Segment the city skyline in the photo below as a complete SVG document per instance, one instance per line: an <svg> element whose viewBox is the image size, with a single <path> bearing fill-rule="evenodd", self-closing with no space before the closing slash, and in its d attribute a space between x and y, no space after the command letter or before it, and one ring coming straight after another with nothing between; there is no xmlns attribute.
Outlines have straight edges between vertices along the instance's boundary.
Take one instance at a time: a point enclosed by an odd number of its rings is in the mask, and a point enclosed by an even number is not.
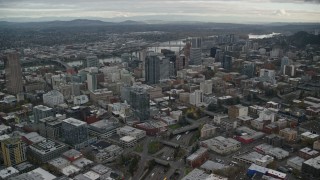
<svg viewBox="0 0 320 180"><path fill-rule="evenodd" d="M320 0L294 0L290 1L278 0L230 0L226 1L216 0L168 0L162 1L140 0L134 0L106 1L99 0L91 1L65 1L59 0L54 2L35 0L22 0L6 1L0 0L0 20L11 21L39 21L62 20L67 20L83 18L110 21L134 20L139 21L155 20L172 21L192 21L215 22L246 23L290 22L320 22L320 14L319 10L320 4Z"/></svg>

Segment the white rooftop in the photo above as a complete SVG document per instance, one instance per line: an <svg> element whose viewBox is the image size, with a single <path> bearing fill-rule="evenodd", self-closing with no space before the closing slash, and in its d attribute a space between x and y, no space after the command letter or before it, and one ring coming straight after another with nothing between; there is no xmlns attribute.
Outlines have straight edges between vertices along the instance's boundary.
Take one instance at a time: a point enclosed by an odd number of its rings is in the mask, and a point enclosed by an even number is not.
<svg viewBox="0 0 320 180"><path fill-rule="evenodd" d="M122 141L129 142L134 140L137 138L130 136L125 136L119 139Z"/></svg>
<svg viewBox="0 0 320 180"><path fill-rule="evenodd" d="M304 162L304 163L309 165L317 169L318 170L320 170L320 156L319 156L315 158L312 158Z"/></svg>
<svg viewBox="0 0 320 180"><path fill-rule="evenodd" d="M76 173L80 171L81 170L73 165L68 165L70 166L67 166L60 171L65 175L68 176L72 174Z"/></svg>
<svg viewBox="0 0 320 180"><path fill-rule="evenodd" d="M18 173L20 172L16 169L12 167L9 167L0 171L0 179L4 179L14 174Z"/></svg>
<svg viewBox="0 0 320 180"><path fill-rule="evenodd" d="M87 123L74 118L68 118L62 121L73 125L76 126L86 125Z"/></svg>
<svg viewBox="0 0 320 180"><path fill-rule="evenodd" d="M100 175L97 173L93 171L89 171L87 172L84 174L82 174L86 177L90 178L92 180L96 180L100 178Z"/></svg>
<svg viewBox="0 0 320 180"><path fill-rule="evenodd" d="M41 177L45 180L52 180L56 178L57 177L53 175L47 171L41 168L38 168L32 171L28 172L28 174L32 174L36 173L41 175Z"/></svg>

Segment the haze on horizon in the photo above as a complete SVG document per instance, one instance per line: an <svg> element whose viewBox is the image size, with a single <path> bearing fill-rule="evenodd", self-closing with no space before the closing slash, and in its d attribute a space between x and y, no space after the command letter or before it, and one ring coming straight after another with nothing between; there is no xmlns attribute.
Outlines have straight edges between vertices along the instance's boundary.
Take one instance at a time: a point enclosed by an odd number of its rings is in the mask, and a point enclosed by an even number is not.
<svg viewBox="0 0 320 180"><path fill-rule="evenodd" d="M223 0L153 0L94 0L90 1L86 0L57 0L53 1L45 0L0 0L0 20L11 21L37 21L60 20L67 20L83 18L111 21L134 20L140 21L151 20L176 21L192 21L215 22L246 23L290 22L320 22L320 0Z"/></svg>

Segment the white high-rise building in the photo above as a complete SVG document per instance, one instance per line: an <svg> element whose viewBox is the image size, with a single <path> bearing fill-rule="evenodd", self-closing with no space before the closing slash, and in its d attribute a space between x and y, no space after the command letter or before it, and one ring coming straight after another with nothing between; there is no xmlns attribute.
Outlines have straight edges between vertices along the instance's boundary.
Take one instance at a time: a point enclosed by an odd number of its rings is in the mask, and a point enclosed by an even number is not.
<svg viewBox="0 0 320 180"><path fill-rule="evenodd" d="M211 80L207 80L205 81L200 83L200 90L205 94L209 94L207 95L212 94L212 90L213 82Z"/></svg>
<svg viewBox="0 0 320 180"><path fill-rule="evenodd" d="M64 103L64 97L62 93L61 93L57 90L53 90L45 94L43 94L43 103L48 106L51 107L57 106L58 105Z"/></svg>
<svg viewBox="0 0 320 180"><path fill-rule="evenodd" d="M190 96L189 100L190 104L197 106L201 106L203 102L203 92L200 90L195 90L194 92L190 94Z"/></svg>
<svg viewBox="0 0 320 180"><path fill-rule="evenodd" d="M97 90L97 80L96 73L90 73L88 74L87 75L87 81L88 89L89 91L93 91Z"/></svg>

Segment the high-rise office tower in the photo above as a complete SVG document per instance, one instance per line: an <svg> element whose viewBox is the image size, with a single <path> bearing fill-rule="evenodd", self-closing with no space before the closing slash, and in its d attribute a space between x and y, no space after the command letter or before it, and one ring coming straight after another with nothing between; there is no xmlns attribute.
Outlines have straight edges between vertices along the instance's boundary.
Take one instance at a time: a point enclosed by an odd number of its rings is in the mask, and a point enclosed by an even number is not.
<svg viewBox="0 0 320 180"><path fill-rule="evenodd" d="M98 83L97 80L97 73L88 73L87 76L87 81L88 89L89 91L93 91L97 90Z"/></svg>
<svg viewBox="0 0 320 180"><path fill-rule="evenodd" d="M231 70L232 68L232 57L228 55L224 55L224 57L222 61L221 62L222 69L223 68L227 70Z"/></svg>
<svg viewBox="0 0 320 180"><path fill-rule="evenodd" d="M18 54L16 51L11 51L7 53L7 56L4 62L5 62L5 68L6 80L6 84L7 90L9 93L16 94L23 92L23 88L22 73L21 67Z"/></svg>
<svg viewBox="0 0 320 180"><path fill-rule="evenodd" d="M86 59L86 67L99 67L99 61L97 57L98 56L88 56Z"/></svg>
<svg viewBox="0 0 320 180"><path fill-rule="evenodd" d="M140 120L141 121L146 121L149 119L150 113L150 96L146 91L145 89L137 87L132 87L130 91L130 99L129 103L132 108L134 113Z"/></svg>
<svg viewBox="0 0 320 180"><path fill-rule="evenodd" d="M190 50L190 64L193 65L200 65L202 64L201 53L201 48L193 48L193 46Z"/></svg>
<svg viewBox="0 0 320 180"><path fill-rule="evenodd" d="M152 52L148 54L145 61L145 79L147 84L158 84L160 80L160 60L157 54L153 52Z"/></svg>
<svg viewBox="0 0 320 180"><path fill-rule="evenodd" d="M13 137L3 140L1 143L2 157L3 155L4 165L7 166L7 167L16 165L22 162L26 161L26 145L22 142L20 138L16 137Z"/></svg>
<svg viewBox="0 0 320 180"><path fill-rule="evenodd" d="M160 80L169 79L170 73L170 63L169 58L164 58L164 57L160 59Z"/></svg>
<svg viewBox="0 0 320 180"><path fill-rule="evenodd" d="M80 144L88 140L88 130L87 123L74 118L69 118L62 121L62 137L66 140L64 141L70 145L75 145Z"/></svg>
<svg viewBox="0 0 320 180"><path fill-rule="evenodd" d="M242 69L241 70L241 74L248 76L250 78L254 77L256 72L255 70L256 68L255 63L251 62L245 62L243 65Z"/></svg>
<svg viewBox="0 0 320 180"><path fill-rule="evenodd" d="M198 37L194 37L192 38L191 39L190 59L190 64L193 65L201 65L202 63L201 57L202 49L201 51L202 43L202 39Z"/></svg>
<svg viewBox="0 0 320 180"><path fill-rule="evenodd" d="M202 39L199 37L192 37L191 40L191 47L194 48L201 48L202 46Z"/></svg>
<svg viewBox="0 0 320 180"><path fill-rule="evenodd" d="M40 119L41 119L52 116L55 117L55 113L54 109L50 108L46 106L40 105L33 107L33 111L34 121L36 123L38 123Z"/></svg>
<svg viewBox="0 0 320 180"><path fill-rule="evenodd" d="M217 50L218 49L220 49L216 47L212 47L210 50L210 57L211 57L215 58Z"/></svg>
<svg viewBox="0 0 320 180"><path fill-rule="evenodd" d="M181 54L178 58L177 56L176 65L176 70L178 71L183 69L187 67L188 67L189 63L189 62L185 55L183 54Z"/></svg>

